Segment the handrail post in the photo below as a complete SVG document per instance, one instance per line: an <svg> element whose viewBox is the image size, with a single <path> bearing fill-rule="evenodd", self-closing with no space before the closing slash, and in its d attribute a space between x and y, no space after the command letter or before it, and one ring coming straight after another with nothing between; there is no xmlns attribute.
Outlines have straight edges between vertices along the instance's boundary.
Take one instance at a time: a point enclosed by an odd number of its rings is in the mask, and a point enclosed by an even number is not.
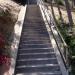
<svg viewBox="0 0 75 75"><path fill-rule="evenodd" d="M66 48L64 50L66 51L65 54L66 52L65 57L66 63L66 67L68 71L69 75L71 75L71 68L70 55L69 48L66 44L64 48Z"/></svg>

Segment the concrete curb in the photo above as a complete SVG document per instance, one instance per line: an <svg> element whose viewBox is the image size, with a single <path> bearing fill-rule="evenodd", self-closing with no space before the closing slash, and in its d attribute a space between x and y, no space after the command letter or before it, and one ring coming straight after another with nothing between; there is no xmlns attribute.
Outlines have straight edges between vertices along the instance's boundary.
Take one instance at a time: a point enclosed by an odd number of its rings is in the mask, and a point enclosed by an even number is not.
<svg viewBox="0 0 75 75"><path fill-rule="evenodd" d="M22 30L24 20L26 12L26 7L28 6L24 5L26 6L22 6L19 14L18 19L15 25L14 29L14 33L13 34L14 38L11 46L11 56L12 54L11 64L9 72L9 75L14 75L15 68L17 55L18 49L19 44ZM6 73L6 75L7 75L7 74Z"/></svg>

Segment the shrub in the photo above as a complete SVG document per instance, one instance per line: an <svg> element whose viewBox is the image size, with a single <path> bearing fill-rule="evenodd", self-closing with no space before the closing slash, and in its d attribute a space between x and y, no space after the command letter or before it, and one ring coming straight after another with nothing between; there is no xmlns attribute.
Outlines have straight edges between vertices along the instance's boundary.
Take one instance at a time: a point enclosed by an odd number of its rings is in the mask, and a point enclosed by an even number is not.
<svg viewBox="0 0 75 75"><path fill-rule="evenodd" d="M0 65L5 64L10 64L10 58L8 56L4 55L0 55Z"/></svg>
<svg viewBox="0 0 75 75"><path fill-rule="evenodd" d="M57 0L57 3L60 5L64 5L63 0Z"/></svg>
<svg viewBox="0 0 75 75"><path fill-rule="evenodd" d="M69 24L64 23L63 26L65 27L62 27L60 21L58 21L58 25L57 25L63 37L69 48L69 52L70 56L69 55L70 58L69 59L71 67L71 71L72 75L75 75L75 37L71 32L71 36L69 32L68 34L69 26L68 27Z"/></svg>

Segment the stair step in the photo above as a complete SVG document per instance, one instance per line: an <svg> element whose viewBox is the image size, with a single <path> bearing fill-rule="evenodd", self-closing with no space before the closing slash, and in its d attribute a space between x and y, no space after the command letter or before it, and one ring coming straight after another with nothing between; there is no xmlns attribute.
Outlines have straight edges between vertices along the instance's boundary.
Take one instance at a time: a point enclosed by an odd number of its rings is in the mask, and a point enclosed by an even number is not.
<svg viewBox="0 0 75 75"><path fill-rule="evenodd" d="M34 20L38 20L42 21L42 19L38 17L36 17L34 18L29 16L29 19ZM24 23L27 25L28 24L32 24L30 23ZM41 23L41 25L42 25L42 24Z"/></svg>
<svg viewBox="0 0 75 75"><path fill-rule="evenodd" d="M41 44L27 44L23 43L19 45L21 46L25 46L30 48L31 46L33 49L33 46L36 46L36 49L38 47L39 49L40 45L42 47L52 47L51 43L49 44L43 44L45 43Z"/></svg>
<svg viewBox="0 0 75 75"><path fill-rule="evenodd" d="M19 59L16 61L37 61L48 60L55 60L57 58L48 58L44 57L46 58L35 58L23 59Z"/></svg>
<svg viewBox="0 0 75 75"><path fill-rule="evenodd" d="M45 54L55 54L55 52L43 52L41 53L18 53L18 55L34 55Z"/></svg>
<svg viewBox="0 0 75 75"><path fill-rule="evenodd" d="M36 34L32 33L26 33L22 32L22 33L24 36L30 34L28 35L38 36L38 34L41 38L42 35L42 37L47 36L49 37L49 34L47 33L40 33Z"/></svg>
<svg viewBox="0 0 75 75"><path fill-rule="evenodd" d="M24 33L23 34L22 33L23 37L35 37L33 36L38 37L49 37L49 35L47 34L33 34L35 33L31 34L31 32L29 35Z"/></svg>
<svg viewBox="0 0 75 75"><path fill-rule="evenodd" d="M37 58L35 59L40 58L56 58L56 55L54 54L38 54L36 55L20 55L19 54L18 59L32 59L32 58L34 59Z"/></svg>
<svg viewBox="0 0 75 75"><path fill-rule="evenodd" d="M36 37L38 38L28 37L23 37L21 39L25 40L23 39L28 40L51 40L48 38L42 38Z"/></svg>
<svg viewBox="0 0 75 75"><path fill-rule="evenodd" d="M44 25L44 22L39 20L40 21L37 20L36 22L35 18L33 22L32 19L27 18L25 23L24 24L26 23L37 24L39 23L39 25ZM27 19L28 19L28 20L27 21Z"/></svg>
<svg viewBox="0 0 75 75"><path fill-rule="evenodd" d="M46 43L40 44L32 44L34 43L30 44L23 43L20 45L25 45L29 46L27 45L31 46L35 45L33 46L41 45L39 46L48 45L52 46L51 43L45 44Z"/></svg>
<svg viewBox="0 0 75 75"><path fill-rule="evenodd" d="M19 48L19 50L33 50L44 49L44 50L47 49L53 49L53 47L48 47L50 48Z"/></svg>
<svg viewBox="0 0 75 75"><path fill-rule="evenodd" d="M42 32L44 31L37 31L39 32L35 31L31 31L31 32L28 31L24 32L26 31L21 32L27 34L28 33L32 33L43 34L48 34L47 31Z"/></svg>
<svg viewBox="0 0 75 75"><path fill-rule="evenodd" d="M31 30L32 29L31 33L33 31L36 32L33 30L40 30L37 32L41 32L39 31L44 32L48 31L47 30L45 26L36 26L38 25L32 26L33 25L29 26L23 26L26 28L22 30L24 30L28 32L30 32L26 30L29 29ZM42 31L42 30L43 30L44 31Z"/></svg>
<svg viewBox="0 0 75 75"><path fill-rule="evenodd" d="M35 30L33 29L38 30L42 30L40 31L45 30L47 31L48 30L44 27L35 27L37 26L33 27L31 27L27 26L29 27L24 26L26 30L27 29L31 29Z"/></svg>
<svg viewBox="0 0 75 75"><path fill-rule="evenodd" d="M56 66L48 66L50 65L46 66L44 65L42 66L32 66L28 67L26 66L22 66L16 67L16 73L25 73L38 72L49 72L60 71L60 69L58 65Z"/></svg>
<svg viewBox="0 0 75 75"><path fill-rule="evenodd" d="M50 42L50 40L47 40L39 39L35 40L37 39L28 40L23 39L19 40L22 42L25 41L29 42L34 41L32 42L36 41L34 42L40 42L38 41L43 42Z"/></svg>
<svg viewBox="0 0 75 75"><path fill-rule="evenodd" d="M46 60L30 60L28 61L24 60L26 61L22 60L24 61L17 60L17 66L22 65L20 66L27 65L37 65L41 64L39 65L51 64L58 64L57 61L57 59L48 59Z"/></svg>
<svg viewBox="0 0 75 75"><path fill-rule="evenodd" d="M56 67L56 69L60 67L59 66L58 64L41 64L35 65L31 65L27 64L29 65L17 65L16 68L36 68L40 67L38 68L47 67L51 67L55 69Z"/></svg>
<svg viewBox="0 0 75 75"><path fill-rule="evenodd" d="M53 46L51 45L29 45L21 44L20 43L19 48L48 48Z"/></svg>
<svg viewBox="0 0 75 75"><path fill-rule="evenodd" d="M45 28L26 28L22 30L25 32L29 32L29 29L32 33L32 31L37 32L35 31L40 32L47 32L47 29Z"/></svg>
<svg viewBox="0 0 75 75"><path fill-rule="evenodd" d="M36 53L49 52L54 52L54 50L52 49L28 49L30 50L24 49L22 49L17 52L19 53Z"/></svg>
<svg viewBox="0 0 75 75"><path fill-rule="evenodd" d="M38 30L33 31L35 30L27 31L27 29L25 30L24 28L23 32L28 33L47 33L47 31L42 31L41 30L39 31L40 30L36 31Z"/></svg>
<svg viewBox="0 0 75 75"><path fill-rule="evenodd" d="M31 31L35 31L40 32L38 31L42 32L40 31L45 32L48 30L46 29L32 29L30 28L26 29L26 28L22 30L25 32Z"/></svg>
<svg viewBox="0 0 75 75"><path fill-rule="evenodd" d="M45 27L46 26L42 23L38 24L40 25L34 25L38 23L36 22L32 24L31 22L25 22L25 24L24 22L25 26L39 26L43 27L41 26ZM28 21L28 20L27 19L27 21Z"/></svg>
<svg viewBox="0 0 75 75"><path fill-rule="evenodd" d="M46 29L46 27L42 26L24 26L26 29L30 29L28 28L35 29Z"/></svg>
<svg viewBox="0 0 75 75"><path fill-rule="evenodd" d="M41 37L37 36L33 37L35 36L31 36L29 37L23 37L20 39L30 39L28 40L38 39L49 40L50 40L49 37Z"/></svg>
<svg viewBox="0 0 75 75"><path fill-rule="evenodd" d="M60 71L55 71L57 72L39 72L33 73L35 72L31 73L25 73L15 74L18 75L62 75Z"/></svg>
<svg viewBox="0 0 75 75"><path fill-rule="evenodd" d="M37 22L32 24L32 23L25 22L24 24L27 24L24 26L30 26L34 27L32 26L40 27L44 27L46 26L42 23L41 25L41 23L38 25L34 25L38 23ZM35 20L35 19L34 18L34 20Z"/></svg>
<svg viewBox="0 0 75 75"><path fill-rule="evenodd" d="M46 41L42 40L24 40L26 41L21 41L21 43L32 44L41 44L45 43L46 44L50 44L50 40Z"/></svg>

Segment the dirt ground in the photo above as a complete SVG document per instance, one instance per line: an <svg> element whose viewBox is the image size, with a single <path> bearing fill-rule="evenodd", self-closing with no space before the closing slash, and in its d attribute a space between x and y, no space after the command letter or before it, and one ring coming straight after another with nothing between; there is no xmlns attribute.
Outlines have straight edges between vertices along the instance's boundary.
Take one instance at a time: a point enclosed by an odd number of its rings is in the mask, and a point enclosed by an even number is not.
<svg viewBox="0 0 75 75"><path fill-rule="evenodd" d="M60 8L62 15L62 16L64 23L67 23L65 24L69 23L68 17L66 9L64 9ZM75 36L75 10L71 10L73 11L71 12L73 21L74 24L72 29ZM58 8L54 6L54 8L53 6L55 16L58 21L60 17L59 15ZM51 10L51 6L49 4L48 8Z"/></svg>
<svg viewBox="0 0 75 75"><path fill-rule="evenodd" d="M64 22L68 23L68 19L67 12L66 10L61 8L61 11ZM59 15L58 8L57 7L53 7L55 13L56 19L59 19ZM75 25L75 12L72 11L71 14L72 14L72 18ZM48 8L51 10L51 9L50 5Z"/></svg>

